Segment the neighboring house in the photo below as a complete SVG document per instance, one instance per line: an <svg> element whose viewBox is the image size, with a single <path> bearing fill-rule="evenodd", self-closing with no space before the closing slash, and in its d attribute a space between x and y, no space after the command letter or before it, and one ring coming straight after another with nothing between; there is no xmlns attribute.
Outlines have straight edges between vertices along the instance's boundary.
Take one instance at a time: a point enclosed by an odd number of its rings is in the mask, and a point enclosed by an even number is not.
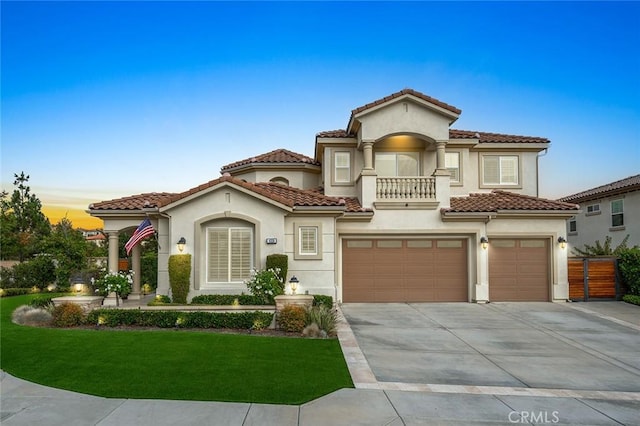
<svg viewBox="0 0 640 426"><path fill-rule="evenodd" d="M584 248L585 244L594 245L596 240L603 244L607 236L611 236L611 247L616 248L628 234L629 235L628 246L640 245L640 174L561 198L560 201L580 204L581 209L579 213L567 220L567 238L570 248Z"/></svg>
<svg viewBox="0 0 640 426"><path fill-rule="evenodd" d="M557 241L565 236L565 221L578 211L577 205L538 198L538 154L548 149L550 140L542 138L450 129L462 111L414 90L406 89L352 110L346 129L321 132L316 135L314 158L281 149L223 166L221 177L181 193L148 193L92 204L89 213L102 219L109 239L109 269L116 270L118 233L137 226L147 216L156 228L159 245L158 293L169 294L168 256L180 253L176 244L182 237L187 241L183 252L192 254L191 288L189 295L247 292L244 282L252 268L264 268L267 254L284 253L289 256L289 278L294 275L300 280L299 292L330 295L340 302L360 302L560 300L568 299L567 252ZM139 269L139 247L132 251L133 270ZM139 292L139 282L134 284L134 298Z"/></svg>

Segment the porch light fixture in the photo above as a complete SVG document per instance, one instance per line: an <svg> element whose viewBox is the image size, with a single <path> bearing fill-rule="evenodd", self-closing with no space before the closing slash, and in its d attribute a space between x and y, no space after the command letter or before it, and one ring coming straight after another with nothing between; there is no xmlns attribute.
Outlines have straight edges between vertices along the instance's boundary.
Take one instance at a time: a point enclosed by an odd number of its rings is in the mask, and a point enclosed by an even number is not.
<svg viewBox="0 0 640 426"><path fill-rule="evenodd" d="M566 248L567 242L565 238L561 236L558 238L558 242L561 249L565 249Z"/></svg>
<svg viewBox="0 0 640 426"><path fill-rule="evenodd" d="M183 237L181 237L178 242L177 245L179 252L183 252L184 249L186 244L186 239Z"/></svg>
<svg viewBox="0 0 640 426"><path fill-rule="evenodd" d="M82 291L83 285L82 283L76 283L75 286L75 290L78 294L79 293Z"/></svg>
<svg viewBox="0 0 640 426"><path fill-rule="evenodd" d="M294 294L295 296L299 281L297 277L295 275L291 277L289 281L293 296Z"/></svg>
<svg viewBox="0 0 640 426"><path fill-rule="evenodd" d="M488 247L489 240L484 236L482 236L480 240L481 247L486 250Z"/></svg>

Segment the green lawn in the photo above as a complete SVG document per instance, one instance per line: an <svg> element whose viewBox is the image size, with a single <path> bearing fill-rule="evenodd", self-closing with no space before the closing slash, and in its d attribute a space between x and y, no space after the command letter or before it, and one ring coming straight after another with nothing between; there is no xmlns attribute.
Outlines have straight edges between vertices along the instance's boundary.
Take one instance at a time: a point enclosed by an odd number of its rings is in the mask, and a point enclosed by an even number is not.
<svg viewBox="0 0 640 426"><path fill-rule="evenodd" d="M17 307L27 303L34 296L17 296L0 299L1 351L0 366L4 371L26 380L54 387L105 397L190 400L205 400L291 404L303 403L341 388L353 386L339 343L336 339L323 340L224 334L168 330L152 331L128 331L38 328L14 325L11 321L11 313Z"/></svg>

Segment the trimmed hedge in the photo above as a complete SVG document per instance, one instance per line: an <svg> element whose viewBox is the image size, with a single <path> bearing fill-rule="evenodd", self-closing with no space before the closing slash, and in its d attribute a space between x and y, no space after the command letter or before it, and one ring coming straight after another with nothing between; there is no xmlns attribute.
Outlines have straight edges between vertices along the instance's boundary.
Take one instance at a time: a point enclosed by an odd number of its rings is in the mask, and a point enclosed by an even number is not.
<svg viewBox="0 0 640 426"><path fill-rule="evenodd" d="M638 305L640 306L640 296L628 294L628 295L623 296L623 301L628 303Z"/></svg>
<svg viewBox="0 0 640 426"><path fill-rule="evenodd" d="M253 329L255 321L270 324L273 318L274 313L257 311L249 312L193 312L126 310L114 309L97 309L90 312L87 318L86 324L98 324L99 317L102 325L110 327L125 326L135 326L169 328L176 327L184 328L241 329Z"/></svg>
<svg viewBox="0 0 640 426"><path fill-rule="evenodd" d="M190 286L191 258L191 254L182 254L178 255L170 255L168 264L170 285L172 292L172 298L175 303L182 303L186 304Z"/></svg>
<svg viewBox="0 0 640 426"><path fill-rule="evenodd" d="M31 294L32 292L31 288L4 288L0 295L0 297L5 297L16 296L20 295Z"/></svg>
<svg viewBox="0 0 640 426"><path fill-rule="evenodd" d="M325 307L329 309L333 308L333 300L332 296L320 295L314 295L313 306L320 306L324 305Z"/></svg>
<svg viewBox="0 0 640 426"><path fill-rule="evenodd" d="M215 294L213 295L202 295L193 297L190 304L203 305L233 305L236 299L240 305L263 305L263 301L261 297L257 297L252 295L229 295Z"/></svg>
<svg viewBox="0 0 640 426"><path fill-rule="evenodd" d="M282 283L285 284L287 276L288 270L288 256L285 254L271 254L266 256L266 269L272 269L276 270L277 267L280 271L278 275L279 275Z"/></svg>

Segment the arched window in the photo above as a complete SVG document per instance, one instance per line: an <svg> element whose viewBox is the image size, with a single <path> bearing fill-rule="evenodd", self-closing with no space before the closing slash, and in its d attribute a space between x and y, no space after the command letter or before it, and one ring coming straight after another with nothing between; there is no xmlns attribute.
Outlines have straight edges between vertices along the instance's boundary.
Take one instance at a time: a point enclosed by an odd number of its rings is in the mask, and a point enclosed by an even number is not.
<svg viewBox="0 0 640 426"><path fill-rule="evenodd" d="M271 179L270 182L275 183L282 184L288 186L289 186L289 180L283 177L275 177Z"/></svg>

